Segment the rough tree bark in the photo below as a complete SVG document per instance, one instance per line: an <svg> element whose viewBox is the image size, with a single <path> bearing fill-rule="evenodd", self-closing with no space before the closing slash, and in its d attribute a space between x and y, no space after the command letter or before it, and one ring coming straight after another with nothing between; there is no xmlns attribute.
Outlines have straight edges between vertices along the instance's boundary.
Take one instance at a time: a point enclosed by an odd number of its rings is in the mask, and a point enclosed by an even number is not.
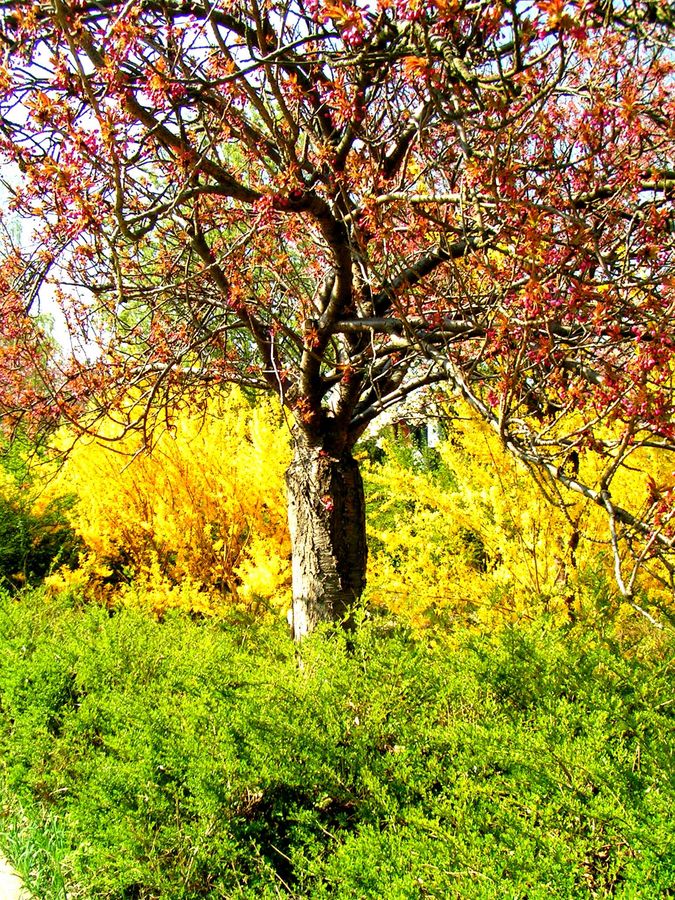
<svg viewBox="0 0 675 900"><path fill-rule="evenodd" d="M351 613L365 586L367 555L364 488L359 468L349 449L335 454L300 437L296 439L294 455L286 475L288 494L288 517L292 546L292 570L293 590L292 627L294 639L298 642L321 622L342 622L347 628L352 624Z"/></svg>

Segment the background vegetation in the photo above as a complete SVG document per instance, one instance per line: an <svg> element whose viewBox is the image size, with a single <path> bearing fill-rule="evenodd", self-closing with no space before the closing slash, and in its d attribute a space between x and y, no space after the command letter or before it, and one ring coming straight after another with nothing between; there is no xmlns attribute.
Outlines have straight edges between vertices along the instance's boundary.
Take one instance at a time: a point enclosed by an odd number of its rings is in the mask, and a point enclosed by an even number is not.
<svg viewBox="0 0 675 900"><path fill-rule="evenodd" d="M42 453L27 440L18 438L10 442L0 440L0 584L13 588L37 583L58 566L77 566L80 543L68 520L75 501L73 493L62 488L55 491L46 489L53 470Z"/></svg>

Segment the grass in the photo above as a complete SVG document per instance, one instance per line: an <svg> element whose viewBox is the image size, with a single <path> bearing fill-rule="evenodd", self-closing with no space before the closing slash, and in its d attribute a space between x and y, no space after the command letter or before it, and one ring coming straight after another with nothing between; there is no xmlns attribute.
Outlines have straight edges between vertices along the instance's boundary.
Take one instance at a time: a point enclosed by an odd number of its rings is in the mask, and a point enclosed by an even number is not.
<svg viewBox="0 0 675 900"><path fill-rule="evenodd" d="M0 821L0 846L32 896L41 900L67 900L66 884L61 865L68 848L67 837L56 815L47 813L27 815L23 808L5 787L0 793L2 800L2 817Z"/></svg>

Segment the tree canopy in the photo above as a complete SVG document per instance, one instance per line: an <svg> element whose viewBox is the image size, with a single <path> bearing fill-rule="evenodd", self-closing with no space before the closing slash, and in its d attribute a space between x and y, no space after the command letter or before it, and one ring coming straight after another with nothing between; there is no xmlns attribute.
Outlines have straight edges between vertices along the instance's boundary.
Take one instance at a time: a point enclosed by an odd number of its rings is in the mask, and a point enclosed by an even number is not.
<svg viewBox="0 0 675 900"><path fill-rule="evenodd" d="M493 425L505 444L547 479L581 492L608 510L622 584L619 544L641 562L672 550L672 485L655 485L638 510L624 510L611 501L611 478L642 444L675 450L673 361L675 288L672 252L674 171L673 16L668 2L400 0L133 0L121 2L2 0L1 149L11 167L12 210L36 223L28 251L7 240L1 279L0 402L10 420L32 414L81 420L91 427L98 410L117 411L127 426L148 427L157 410L228 381L276 392L295 420L299 441L341 459L376 416L421 386L448 383ZM75 352L48 363L34 312L49 283L67 318ZM607 466L596 485L581 482L577 459L589 448L606 456ZM121 409L121 392L132 389L138 402ZM328 514L335 505L329 491L320 497Z"/></svg>

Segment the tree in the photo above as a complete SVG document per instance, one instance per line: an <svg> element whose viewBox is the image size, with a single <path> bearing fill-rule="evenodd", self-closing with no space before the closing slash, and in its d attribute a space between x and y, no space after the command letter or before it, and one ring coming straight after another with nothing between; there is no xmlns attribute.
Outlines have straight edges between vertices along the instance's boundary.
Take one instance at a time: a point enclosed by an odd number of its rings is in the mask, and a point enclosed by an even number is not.
<svg viewBox="0 0 675 900"><path fill-rule="evenodd" d="M609 512L620 583L630 595L635 577L621 575L626 551L635 563L667 555L672 546L671 485L656 489L639 510L622 510L611 501L611 478L640 443L674 450L673 397L673 97L672 14L666 2L425 0L227 0L214 4L196 0L3 0L2 151L24 176L13 192L12 208L37 222L31 260L9 247L1 300L10 332L3 345L40 362L40 339L29 313L50 280L81 349L40 371L43 390L22 398L11 387L3 398L6 414L51 413L93 428L99 411L116 412L128 427L149 428L158 410L229 381L277 393L292 416L295 452L287 477L293 553L294 633L299 638L321 621L345 618L365 585L364 489L351 449L373 418L421 386L448 383L493 425L506 445L548 479L585 494ZM607 455L607 467L598 486L581 483L576 460L589 445ZM120 392L132 388L142 400L124 408Z"/></svg>

